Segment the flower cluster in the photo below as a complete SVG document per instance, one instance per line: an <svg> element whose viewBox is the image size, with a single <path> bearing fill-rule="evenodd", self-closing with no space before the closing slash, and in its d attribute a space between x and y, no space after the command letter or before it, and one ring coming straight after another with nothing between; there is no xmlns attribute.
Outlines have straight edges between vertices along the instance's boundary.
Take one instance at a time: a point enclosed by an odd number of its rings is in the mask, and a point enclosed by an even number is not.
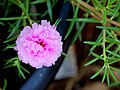
<svg viewBox="0 0 120 90"><path fill-rule="evenodd" d="M17 52L19 59L23 62L27 64L29 64L33 67L40 68L44 66L45 66L49 67L53 65L58 58L59 57L60 57L62 50L62 44L63 44L61 40L62 37L60 35L58 31L57 33L56 27L55 25L51 26L49 21L48 23L47 20L43 20L42 19L41 24L34 23L31 27L29 26L25 26L23 30L21 32L16 41L16 46L14 48Z"/></svg>

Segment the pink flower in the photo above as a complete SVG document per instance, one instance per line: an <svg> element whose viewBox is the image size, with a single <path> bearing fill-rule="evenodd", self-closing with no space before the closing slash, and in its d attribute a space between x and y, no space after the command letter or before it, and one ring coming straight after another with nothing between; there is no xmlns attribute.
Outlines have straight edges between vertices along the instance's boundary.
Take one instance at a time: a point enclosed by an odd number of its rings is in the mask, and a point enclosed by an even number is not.
<svg viewBox="0 0 120 90"><path fill-rule="evenodd" d="M40 68L44 66L50 67L51 66L56 63L54 62L57 61L58 57L60 57L62 50L62 44L63 44L61 40L61 36L60 36L59 32L56 31L56 27L55 25L51 26L49 21L48 23L47 20L42 20L41 23L41 25L36 23L32 24L32 27L28 26L25 26L23 30L18 37L16 41L16 46L14 48L17 52L19 59L23 62L27 64L29 64L33 67Z"/></svg>

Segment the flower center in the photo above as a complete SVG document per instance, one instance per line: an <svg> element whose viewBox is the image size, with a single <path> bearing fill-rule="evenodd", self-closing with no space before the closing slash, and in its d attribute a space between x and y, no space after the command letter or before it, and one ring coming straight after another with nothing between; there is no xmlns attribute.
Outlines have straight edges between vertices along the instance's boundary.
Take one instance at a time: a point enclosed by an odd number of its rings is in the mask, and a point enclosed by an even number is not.
<svg viewBox="0 0 120 90"><path fill-rule="evenodd" d="M40 42L39 44L44 47L45 46L44 42Z"/></svg>
<svg viewBox="0 0 120 90"><path fill-rule="evenodd" d="M37 42L37 44L41 45L43 48L45 45L46 44L42 41L43 42Z"/></svg>

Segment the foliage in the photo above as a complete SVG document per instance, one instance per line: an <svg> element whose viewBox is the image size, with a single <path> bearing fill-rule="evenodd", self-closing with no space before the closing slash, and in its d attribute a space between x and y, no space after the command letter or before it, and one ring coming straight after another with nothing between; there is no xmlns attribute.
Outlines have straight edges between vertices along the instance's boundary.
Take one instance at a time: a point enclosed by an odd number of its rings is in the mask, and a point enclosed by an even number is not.
<svg viewBox="0 0 120 90"><path fill-rule="evenodd" d="M77 31L76 32L73 37L71 44L73 45L76 41L78 38L81 42L82 40L82 35L81 33L86 23L97 23L96 30L100 28L101 32L96 41L84 41L85 44L88 44L92 46L90 50L89 56L91 54L94 58L86 63L84 66L87 66L97 62L97 61L101 61L104 63L103 64L100 70L93 75L90 79L92 79L96 77L102 72L104 72L103 79L102 77L102 82L107 81L108 85L117 85L118 81L114 75L114 71L120 72L120 71L117 67L113 66L116 63L120 61L120 42L119 38L120 34L120 23L119 25L120 19L120 13L119 15L120 7L120 0L86 0L86 2L85 2L81 0L67 0L70 1L73 7L73 17L70 19L65 20L71 23L70 24L66 35L64 39L65 39L69 36L72 31L74 26L75 26ZM53 21L53 16L52 12L54 7L58 1L58 0L10 0L1 0L0 2L0 6L4 11L3 15L0 18L0 25L4 26L8 26L7 34L8 34L5 41L2 43L7 46L2 50L3 52L13 48L16 44L12 41L15 41L17 37L21 30L21 28L27 25L31 25L31 23L35 22L39 22L39 20L34 19L34 17L38 17L41 19L47 15L48 15L51 22L55 21L54 19ZM30 73L29 71L22 66L17 56L13 57L9 57L9 59L8 60L4 60L5 63L3 69L8 69L6 68L14 67L17 69L19 76L25 77L24 72ZM46 10L42 10L45 11L40 13L36 12L31 12L30 9L33 5L43 4L47 6ZM102 54L96 53L93 51L98 47L102 48ZM83 18L79 18L78 15L79 10L85 11L84 12ZM117 82L116 84L110 84L114 81L109 80L111 76L115 82ZM18 14L14 15L10 14L14 12ZM8 84L6 78L4 83ZM19 11L14 11L14 7L18 10ZM59 23L59 19L56 23L57 24ZM5 85L4 88L6 87Z"/></svg>
<svg viewBox="0 0 120 90"><path fill-rule="evenodd" d="M102 82L104 82L106 78L108 85L112 85L110 84L114 81L111 81L110 78L111 76L115 82L117 82L118 82L115 75L114 76L114 71L120 72L120 70L116 67L112 66L115 65L113 64L119 62L120 54L119 56L120 46L119 34L120 28L119 19L120 1L118 0L92 0L92 5L86 4L88 3L81 1L83 0L72 0L72 4L75 5L84 11L92 17L93 18L76 18L68 19L68 21L76 22L80 22L82 23L86 22L93 23L99 23L100 26L96 26L96 28L101 29L101 32L96 41L86 41L83 43L87 44L92 45L89 55L93 55L94 57L93 59L87 62L84 66L87 66L92 64L96 62L97 61L102 61L103 63L103 64L100 70L93 75L90 79L92 79L96 77L102 72L104 72L103 79L102 77ZM99 47L102 49L102 54L96 53L94 53L95 48L96 48Z"/></svg>

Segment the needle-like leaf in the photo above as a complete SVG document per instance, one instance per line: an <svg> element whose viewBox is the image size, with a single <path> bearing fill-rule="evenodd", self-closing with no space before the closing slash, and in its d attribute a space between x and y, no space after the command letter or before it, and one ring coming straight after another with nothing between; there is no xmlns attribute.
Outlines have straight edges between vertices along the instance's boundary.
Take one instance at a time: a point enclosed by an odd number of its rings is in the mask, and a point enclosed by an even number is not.
<svg viewBox="0 0 120 90"><path fill-rule="evenodd" d="M104 65L100 70L95 73L90 79L92 79L99 75L102 71L104 69Z"/></svg>

